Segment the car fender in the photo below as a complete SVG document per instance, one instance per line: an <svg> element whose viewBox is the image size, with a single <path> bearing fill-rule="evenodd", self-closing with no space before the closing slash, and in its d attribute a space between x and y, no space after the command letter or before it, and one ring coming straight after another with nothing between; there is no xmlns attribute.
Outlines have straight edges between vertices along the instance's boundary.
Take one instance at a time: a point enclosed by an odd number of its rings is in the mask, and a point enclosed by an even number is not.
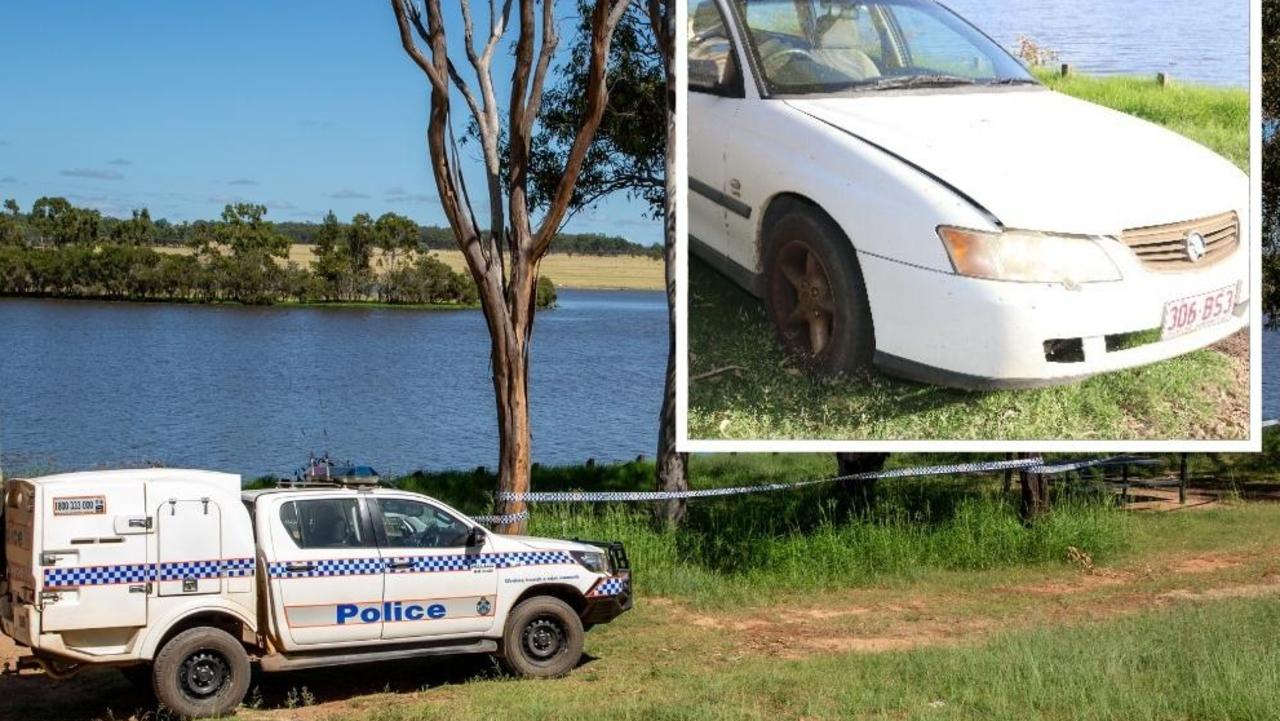
<svg viewBox="0 0 1280 721"><path fill-rule="evenodd" d="M759 136L744 138L739 148L753 148L743 166L742 200L753 208L750 231L757 246L757 260L762 259L764 225L771 204L782 197L800 197L823 210L842 230L859 253L867 253L909 265L949 273L953 269L935 229L942 223L982 229L998 229L1000 221L958 189L890 152L787 105L785 101L766 100L753 107L754 122L742 123Z"/></svg>
<svg viewBox="0 0 1280 721"><path fill-rule="evenodd" d="M153 659L158 651L160 643L168 636L170 631L186 620L198 615L207 614L220 614L237 620L252 633L257 633L257 623L255 618L245 607L226 598L214 596L186 598L186 602L172 608L159 618L150 620L146 633L139 646L137 657L148 660Z"/></svg>

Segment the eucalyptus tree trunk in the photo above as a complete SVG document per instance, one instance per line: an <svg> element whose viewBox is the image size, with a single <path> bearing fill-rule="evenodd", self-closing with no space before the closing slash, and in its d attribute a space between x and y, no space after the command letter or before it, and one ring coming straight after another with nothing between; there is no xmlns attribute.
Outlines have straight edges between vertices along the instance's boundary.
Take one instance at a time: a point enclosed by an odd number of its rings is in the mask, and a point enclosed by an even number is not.
<svg viewBox="0 0 1280 721"><path fill-rule="evenodd" d="M452 49L461 52L474 72L476 87L464 79L450 52L441 0L391 0L403 49L426 76L430 89L427 141L431 169L443 209L478 291L489 333L499 436L498 482L495 513L508 519L495 525L498 532L519 533L526 529L526 503L505 497L530 491L531 437L528 388L529 350L533 330L539 265L566 215L581 169L608 102L607 60L615 28L631 0L596 0L590 11L591 38L584 109L561 175L541 220L532 222L527 192L532 138L542 102L545 79L558 42L553 0L518 0L513 70L504 126L491 68L493 58L506 32L515 0L489 1L489 31L478 48L470 0L458 0L463 37ZM484 164L489 215L487 233L477 221L460 168L462 158L453 131L451 93L454 89L463 99L479 138Z"/></svg>
<svg viewBox="0 0 1280 721"><path fill-rule="evenodd" d="M688 491L687 456L676 449L676 267L676 209L675 166L677 125L675 121L676 83L674 64L674 3L670 0L647 0L647 12L662 58L665 80L666 131L664 221L664 255L666 295L668 308L668 348L663 401L660 415L656 467L657 491ZM682 498L655 503L655 522L661 527L675 527L683 522L687 513L687 502Z"/></svg>

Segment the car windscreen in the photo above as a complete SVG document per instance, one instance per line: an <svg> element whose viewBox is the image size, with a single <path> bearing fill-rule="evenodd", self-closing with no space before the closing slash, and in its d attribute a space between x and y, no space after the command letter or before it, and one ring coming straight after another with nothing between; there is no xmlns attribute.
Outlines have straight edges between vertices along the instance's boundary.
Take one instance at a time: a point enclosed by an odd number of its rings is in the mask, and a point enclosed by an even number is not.
<svg viewBox="0 0 1280 721"><path fill-rule="evenodd" d="M746 26L746 39L770 94L820 94L923 87L1035 84L1034 78L1014 57L951 11L930 0L885 0L881 2L855 2L851 0L733 0Z"/></svg>

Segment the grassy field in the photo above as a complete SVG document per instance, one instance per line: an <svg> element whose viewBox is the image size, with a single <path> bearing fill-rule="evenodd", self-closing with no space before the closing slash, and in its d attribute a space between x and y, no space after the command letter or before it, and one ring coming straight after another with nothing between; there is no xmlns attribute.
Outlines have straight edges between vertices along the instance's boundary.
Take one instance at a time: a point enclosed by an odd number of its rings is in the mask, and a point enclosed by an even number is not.
<svg viewBox="0 0 1280 721"><path fill-rule="evenodd" d="M1280 694L1280 504L1230 501L1176 513L1132 513L1113 508L1106 496L1072 493L1039 529L1008 522L1011 510L992 477L975 482L887 481L871 508L837 512L830 491L694 504L689 531L655 535L636 511L608 508L589 513L537 506L533 532L625 538L636 570L637 607L617 621L589 633L586 662L566 678L545 683L503 678L484 657L263 676L256 680L241 719L491 719L498 708L509 719L1073 719L1170 721L1192 719L1273 719ZM145 718L150 702L108 669L57 684L36 678L0 677L0 720ZM798 478L830 471L823 456L722 456L695 459L696 485ZM541 469L540 487L634 488L651 468L629 464L607 468ZM481 497L464 474L440 474L412 481L463 506Z"/></svg>
<svg viewBox="0 0 1280 721"><path fill-rule="evenodd" d="M1244 438L1248 430L1248 346L1242 335L1219 348L1201 351L1151 366L1097 377L1069 386L1031 391L965 392L897 380L878 373L842 379L815 379L792 365L780 349L761 303L706 265L690 259L689 377L727 368L731 371L689 383L689 436L701 439L1151 439ZM1172 85L1162 88L1152 79L1072 77L1062 79L1043 72L1039 77L1055 89L1160 123L1208 146L1247 170L1249 151L1248 94L1244 91Z"/></svg>
<svg viewBox="0 0 1280 721"><path fill-rule="evenodd" d="M560 288L585 289L662 290L665 286L663 261L659 259L636 256L589 256L552 253L546 257L541 266L542 274L550 278ZM309 267L314 260L313 245L292 244L287 261ZM431 252L455 271L466 272L465 260L459 250L437 250ZM160 252L189 253L189 248L157 247ZM381 260L381 251L374 250L373 257L375 267Z"/></svg>

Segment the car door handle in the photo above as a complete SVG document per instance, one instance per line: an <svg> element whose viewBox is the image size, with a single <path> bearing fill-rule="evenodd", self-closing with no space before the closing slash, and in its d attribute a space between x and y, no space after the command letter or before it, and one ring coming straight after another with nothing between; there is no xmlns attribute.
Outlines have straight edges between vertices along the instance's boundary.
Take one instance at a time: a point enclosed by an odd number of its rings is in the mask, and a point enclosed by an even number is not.
<svg viewBox="0 0 1280 721"><path fill-rule="evenodd" d="M316 566L314 563L292 563L285 566L285 571L292 573L309 572L315 570Z"/></svg>
<svg viewBox="0 0 1280 721"><path fill-rule="evenodd" d="M410 560L405 561L394 561L389 563L388 566L391 570L400 570L409 569L414 567L414 561Z"/></svg>

